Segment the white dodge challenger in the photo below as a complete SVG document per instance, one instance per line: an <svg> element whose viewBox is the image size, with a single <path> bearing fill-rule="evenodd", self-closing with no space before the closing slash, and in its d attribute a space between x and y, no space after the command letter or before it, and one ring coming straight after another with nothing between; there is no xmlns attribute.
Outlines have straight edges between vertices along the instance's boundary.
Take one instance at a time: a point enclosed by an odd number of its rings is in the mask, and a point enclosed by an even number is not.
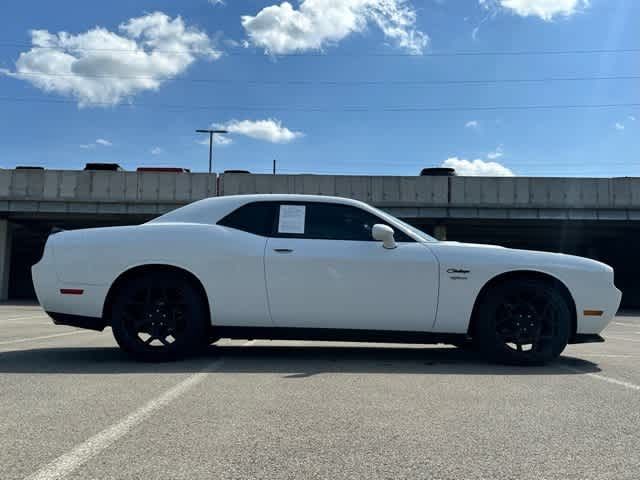
<svg viewBox="0 0 640 480"><path fill-rule="evenodd" d="M503 247L439 241L392 216L361 202L337 197L294 195L248 195L211 198L190 204L141 225L68 231L50 234L41 260L31 269L38 300L55 323L97 330L110 326L120 347L135 357L146 360L169 360L189 354L221 338L327 340L379 342L472 344L494 361L516 364L542 364L559 356L568 343L603 342L600 334L617 312L622 293L614 286L614 269L600 262L568 255L509 249Z"/></svg>

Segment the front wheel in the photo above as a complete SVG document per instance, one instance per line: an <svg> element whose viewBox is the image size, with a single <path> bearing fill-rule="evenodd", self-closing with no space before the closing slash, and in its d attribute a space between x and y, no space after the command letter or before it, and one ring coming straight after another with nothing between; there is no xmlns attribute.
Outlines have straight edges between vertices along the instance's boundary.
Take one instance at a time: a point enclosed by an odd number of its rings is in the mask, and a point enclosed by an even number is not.
<svg viewBox="0 0 640 480"><path fill-rule="evenodd" d="M208 336L206 306L205 300L187 277L178 273L159 272L144 274L126 281L117 291L112 310L111 324L115 339L122 349L137 359L148 361L162 361L173 360L201 350L207 344Z"/></svg>
<svg viewBox="0 0 640 480"><path fill-rule="evenodd" d="M523 280L506 282L494 287L482 299L478 309L475 327L475 339L480 349L492 360L501 363L521 365L539 365L544 364L558 357L567 345L570 335L571 311L564 296L551 284L535 280Z"/></svg>

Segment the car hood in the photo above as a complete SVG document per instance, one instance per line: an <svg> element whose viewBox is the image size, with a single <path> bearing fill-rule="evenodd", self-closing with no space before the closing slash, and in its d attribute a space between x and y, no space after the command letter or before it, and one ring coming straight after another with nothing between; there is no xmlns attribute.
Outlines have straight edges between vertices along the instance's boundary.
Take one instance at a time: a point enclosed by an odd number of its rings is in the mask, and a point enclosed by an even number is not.
<svg viewBox="0 0 640 480"><path fill-rule="evenodd" d="M578 269L589 271L601 271L612 272L612 268L601 262L583 257L561 253L547 252L508 248L495 245L467 243L449 241L433 243L433 251L440 260L457 263L497 263L516 268L529 268L533 269L551 267Z"/></svg>

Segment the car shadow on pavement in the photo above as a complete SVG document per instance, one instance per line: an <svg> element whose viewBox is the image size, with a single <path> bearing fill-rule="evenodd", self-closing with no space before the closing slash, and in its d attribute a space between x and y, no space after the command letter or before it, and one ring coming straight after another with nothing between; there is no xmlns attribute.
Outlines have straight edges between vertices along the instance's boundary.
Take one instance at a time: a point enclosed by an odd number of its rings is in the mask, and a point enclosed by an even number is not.
<svg viewBox="0 0 640 480"><path fill-rule="evenodd" d="M212 346L200 355L176 362L158 363L135 362L116 347L82 348L42 348L0 352L0 373L45 374L57 374L188 373L203 371L230 373L260 373L277 374L290 379L304 378L323 373L403 374L486 375L527 375L582 374L602 371L597 364L579 358L564 356L549 365L538 367L521 367L490 364L476 353L450 347L434 347L336 346L300 345L290 346L253 345L249 346Z"/></svg>

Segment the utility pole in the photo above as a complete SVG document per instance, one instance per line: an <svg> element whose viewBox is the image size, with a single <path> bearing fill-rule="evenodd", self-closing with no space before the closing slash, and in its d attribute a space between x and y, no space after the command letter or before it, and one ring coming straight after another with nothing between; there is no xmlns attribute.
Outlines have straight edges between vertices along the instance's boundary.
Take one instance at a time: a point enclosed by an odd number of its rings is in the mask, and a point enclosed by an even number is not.
<svg viewBox="0 0 640 480"><path fill-rule="evenodd" d="M208 133L209 135L209 174L213 173L212 172L213 162L213 140L214 134L225 134L230 133L226 130L219 130L203 129L199 129L195 131L198 133Z"/></svg>

